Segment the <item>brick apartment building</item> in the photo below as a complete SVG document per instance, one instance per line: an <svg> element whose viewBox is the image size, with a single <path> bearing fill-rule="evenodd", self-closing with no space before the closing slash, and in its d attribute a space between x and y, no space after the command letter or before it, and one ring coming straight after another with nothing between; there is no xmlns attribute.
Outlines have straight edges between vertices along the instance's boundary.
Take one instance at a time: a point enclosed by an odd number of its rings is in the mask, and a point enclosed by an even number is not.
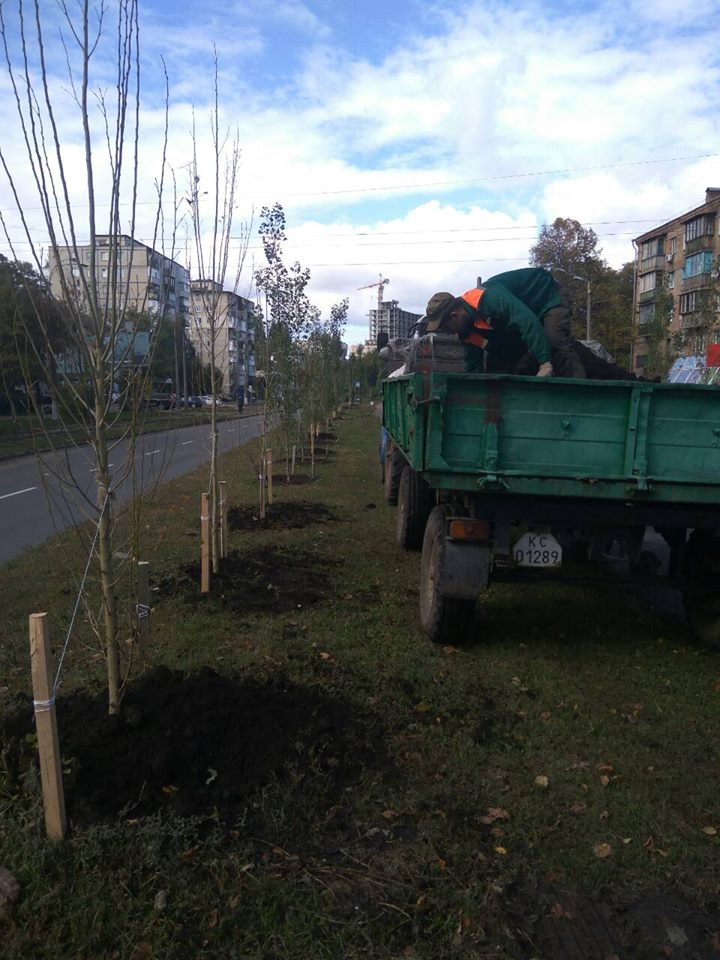
<svg viewBox="0 0 720 960"><path fill-rule="evenodd" d="M672 314L668 325L665 347L669 356L679 354L704 353L708 338L707 312L703 313L703 296L709 289L713 265L720 255L720 188L707 188L704 203L688 212L641 235L633 241L636 251L635 309L636 335L633 354L635 372L641 374L648 364L648 335L642 331L654 317L661 290L667 291L672 300Z"/></svg>
<svg viewBox="0 0 720 960"><path fill-rule="evenodd" d="M126 235L115 236L101 235L96 238L95 270L98 293L101 300L105 297L115 274L119 298L127 295L127 307L159 316L170 315L186 320L189 313L189 273L186 268L147 245ZM91 245L81 245L75 251L69 246L58 247L57 256L51 248L48 266L51 292L58 299L64 299L62 274L67 285L80 302L83 294L83 274L87 275L91 262Z"/></svg>
<svg viewBox="0 0 720 960"><path fill-rule="evenodd" d="M190 285L191 295L190 322L188 326L188 337L202 363L210 363L210 320L215 312L215 367L221 372L222 378L220 393L234 398L240 394L248 400L248 387L255 389L254 321L253 302L230 291L223 291L220 284L211 280L193 280Z"/></svg>

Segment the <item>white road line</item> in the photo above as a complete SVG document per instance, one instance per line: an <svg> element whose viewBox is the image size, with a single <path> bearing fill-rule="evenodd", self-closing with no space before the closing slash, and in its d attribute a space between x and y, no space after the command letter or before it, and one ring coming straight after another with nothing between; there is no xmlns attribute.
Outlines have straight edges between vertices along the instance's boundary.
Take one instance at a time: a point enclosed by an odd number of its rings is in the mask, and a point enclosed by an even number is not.
<svg viewBox="0 0 720 960"><path fill-rule="evenodd" d="M145 453L145 456L150 456L156 453L159 453L160 451L159 449L155 449L155 450Z"/></svg>
<svg viewBox="0 0 720 960"><path fill-rule="evenodd" d="M27 488L10 493L0 496L0 500L4 499L36 490L37 489L36 485L31 487Z"/></svg>
<svg viewBox="0 0 720 960"><path fill-rule="evenodd" d="M187 440L189 441L185 441L181 442L181 445L185 445L190 444L194 442L193 440Z"/></svg>

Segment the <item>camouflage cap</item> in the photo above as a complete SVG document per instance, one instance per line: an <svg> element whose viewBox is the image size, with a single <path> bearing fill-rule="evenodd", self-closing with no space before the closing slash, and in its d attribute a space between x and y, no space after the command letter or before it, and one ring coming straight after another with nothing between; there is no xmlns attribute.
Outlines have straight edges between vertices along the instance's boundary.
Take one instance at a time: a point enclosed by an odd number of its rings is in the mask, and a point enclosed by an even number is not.
<svg viewBox="0 0 720 960"><path fill-rule="evenodd" d="M449 292L438 292L432 296L428 302L426 309L426 314L427 318L426 329L429 333L437 330L450 313L455 305L457 298Z"/></svg>

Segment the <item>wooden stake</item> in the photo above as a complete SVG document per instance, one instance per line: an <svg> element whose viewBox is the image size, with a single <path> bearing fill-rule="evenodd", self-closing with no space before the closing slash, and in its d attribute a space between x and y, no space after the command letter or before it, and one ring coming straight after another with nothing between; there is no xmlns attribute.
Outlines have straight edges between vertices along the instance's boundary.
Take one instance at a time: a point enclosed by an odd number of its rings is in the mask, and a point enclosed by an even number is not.
<svg viewBox="0 0 720 960"><path fill-rule="evenodd" d="M219 481L220 493L220 556L223 558L227 557L228 549L228 530L227 507L227 481Z"/></svg>
<svg viewBox="0 0 720 960"><path fill-rule="evenodd" d="M31 666L35 714L46 830L49 840L60 840L64 838L67 826L53 684L50 678L50 659L49 630L46 613L30 614L29 622Z"/></svg>
<svg viewBox="0 0 720 960"><path fill-rule="evenodd" d="M201 499L201 593L208 593L210 590L210 497L208 493L202 493Z"/></svg>
<svg viewBox="0 0 720 960"><path fill-rule="evenodd" d="M293 444L292 450L291 471L291 476L294 476L295 472L296 458L296 448L297 450L296 444Z"/></svg>
<svg viewBox="0 0 720 960"><path fill-rule="evenodd" d="M272 451L268 448L266 456L267 490L267 501L268 505L272 505L273 501L273 475L272 477L273 466Z"/></svg>
<svg viewBox="0 0 720 960"><path fill-rule="evenodd" d="M145 657L149 643L150 631L150 609L149 562L140 560L137 565L137 618L138 640L141 656Z"/></svg>

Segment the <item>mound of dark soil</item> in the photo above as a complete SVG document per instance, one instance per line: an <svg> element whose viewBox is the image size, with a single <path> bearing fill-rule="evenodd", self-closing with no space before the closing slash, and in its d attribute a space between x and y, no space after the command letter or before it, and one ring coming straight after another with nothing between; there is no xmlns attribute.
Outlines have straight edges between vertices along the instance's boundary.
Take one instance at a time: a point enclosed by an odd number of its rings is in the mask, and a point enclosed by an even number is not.
<svg viewBox="0 0 720 960"><path fill-rule="evenodd" d="M120 716L108 717L106 695L73 694L58 699L58 719L63 759L70 772L66 776L66 800L70 819L78 825L112 819L120 814L129 818L149 815L166 807L183 816L204 816L216 810L229 823L242 811L252 793L292 769L294 782L320 777L329 805L368 764L376 766L383 754L381 731L373 729L369 719L355 715L348 703L328 698L316 690L284 682L262 682L224 677L208 668L189 676L160 666L143 677L126 692ZM1 731L5 742L11 737L16 749L7 751L15 766L34 757L34 750L24 738L34 729L29 701L25 711L8 720Z"/></svg>
<svg viewBox="0 0 720 960"><path fill-rule="evenodd" d="M231 530L239 530L301 528L314 523L324 523L338 519L331 510L321 503L301 501L286 503L275 503L267 506L265 518L261 519L256 506L244 505L231 507L228 513L228 522Z"/></svg>
<svg viewBox="0 0 720 960"><path fill-rule="evenodd" d="M525 884L510 891L509 913L516 918L520 935L534 954L551 957L555 960L607 960L612 957L627 957L636 960L654 960L659 957L671 957L675 960L711 960L718 955L717 932L720 928L720 915L706 912L675 895L662 892L649 893L631 902L582 894L549 886L532 887Z"/></svg>
<svg viewBox="0 0 720 960"><path fill-rule="evenodd" d="M180 596L187 602L194 605L201 604L209 608L233 610L243 614L255 612L281 613L317 604L334 593L330 575L339 563L309 551L267 545L247 551L232 551L221 563L221 571L211 578L211 592L206 595L200 594L200 563L185 566L178 574L163 578L154 588L156 602L166 596Z"/></svg>

